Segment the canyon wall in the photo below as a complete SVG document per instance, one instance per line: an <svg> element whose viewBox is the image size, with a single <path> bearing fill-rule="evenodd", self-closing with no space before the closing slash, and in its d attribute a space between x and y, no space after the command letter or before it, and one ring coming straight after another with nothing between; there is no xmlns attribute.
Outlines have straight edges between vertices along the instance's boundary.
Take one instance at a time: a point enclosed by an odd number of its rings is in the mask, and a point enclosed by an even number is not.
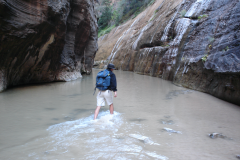
<svg viewBox="0 0 240 160"><path fill-rule="evenodd" d="M96 52L98 48L97 43L97 18L95 14L93 0L30 0L0 0L0 91L4 90L9 86L13 86L21 84L37 83L57 81L70 81L81 77L81 73L84 72L88 74L91 73L93 63Z"/></svg>
<svg viewBox="0 0 240 160"><path fill-rule="evenodd" d="M119 69L157 77L172 81L177 85L208 93L212 95L230 102L240 105L240 11L240 0L156 0L154 4L149 7L143 12L136 17L113 29L110 33L100 37L98 42L99 48L95 60L95 64L101 67L110 62L115 64L116 68Z"/></svg>

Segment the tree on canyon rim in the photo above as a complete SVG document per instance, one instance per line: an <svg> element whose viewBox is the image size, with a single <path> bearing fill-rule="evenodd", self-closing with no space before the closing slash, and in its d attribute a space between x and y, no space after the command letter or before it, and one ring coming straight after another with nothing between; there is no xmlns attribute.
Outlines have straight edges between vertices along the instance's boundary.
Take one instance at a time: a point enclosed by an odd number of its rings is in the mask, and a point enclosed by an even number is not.
<svg viewBox="0 0 240 160"><path fill-rule="evenodd" d="M110 0L104 0L103 3L105 6L103 9L102 15L100 17L98 23L99 29L102 29L108 26L108 24L110 21L112 17L112 13L111 2Z"/></svg>
<svg viewBox="0 0 240 160"><path fill-rule="evenodd" d="M133 16L137 16L140 13L149 5L156 0L123 0L112 2L110 1L112 0L103 0L101 6L103 6L103 9L101 9L101 15L99 18L98 23L99 29L99 33L104 33L99 35L101 36L102 35L110 32L112 28L113 28L124 22ZM108 27L111 26L113 27Z"/></svg>

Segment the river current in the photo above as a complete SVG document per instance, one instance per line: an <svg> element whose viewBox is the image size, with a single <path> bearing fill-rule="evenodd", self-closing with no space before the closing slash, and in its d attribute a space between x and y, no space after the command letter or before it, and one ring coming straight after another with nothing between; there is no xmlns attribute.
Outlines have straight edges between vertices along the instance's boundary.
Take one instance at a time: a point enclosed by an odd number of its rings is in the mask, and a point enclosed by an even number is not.
<svg viewBox="0 0 240 160"><path fill-rule="evenodd" d="M99 70L93 70L92 76L84 76L80 79L72 82L63 82L23 86L10 89L0 94L0 160L11 160L83 160L87 159L94 160L114 159L125 160L133 159L188 160L198 159L199 160L237 160L236 155L240 153L240 107L221 100L207 94L175 86L170 82L157 78L143 75L139 75L132 72L114 71L117 77L118 89L118 97L114 99L114 115L109 114L108 106L102 107L96 121L93 121L93 114L96 107L96 94L93 96L96 75ZM220 133L214 140L208 136L212 133Z"/></svg>

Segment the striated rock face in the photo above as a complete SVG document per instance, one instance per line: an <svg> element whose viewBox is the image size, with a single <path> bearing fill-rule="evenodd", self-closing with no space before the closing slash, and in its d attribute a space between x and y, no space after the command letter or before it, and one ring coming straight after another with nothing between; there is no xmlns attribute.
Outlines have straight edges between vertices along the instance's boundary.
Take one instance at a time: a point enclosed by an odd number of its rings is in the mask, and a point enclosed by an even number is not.
<svg viewBox="0 0 240 160"><path fill-rule="evenodd" d="M67 81L74 80L81 77L81 72L91 73L94 57L98 48L97 43L97 20L94 11L93 0L33 0L29 1L25 0L0 0L0 92L8 87L21 84L60 81Z"/></svg>
<svg viewBox="0 0 240 160"><path fill-rule="evenodd" d="M118 69L133 71L139 73L162 78L168 80L173 81L174 84L208 93L225 100L240 105L240 15L240 0L157 0L155 3L135 18L112 30L110 33L99 38L99 50L96 55L95 61L107 60L115 64Z"/></svg>

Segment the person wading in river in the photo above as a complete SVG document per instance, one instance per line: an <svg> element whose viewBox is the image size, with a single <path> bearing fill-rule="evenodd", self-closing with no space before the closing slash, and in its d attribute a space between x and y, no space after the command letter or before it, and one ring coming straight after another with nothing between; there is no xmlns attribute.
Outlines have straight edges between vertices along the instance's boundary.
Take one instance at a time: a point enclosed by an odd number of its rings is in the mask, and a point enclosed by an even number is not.
<svg viewBox="0 0 240 160"><path fill-rule="evenodd" d="M109 71L110 81L110 86L108 86L106 90L102 90L98 88L99 90L99 91L97 95L97 108L96 108L94 116L94 121L97 118L99 111L101 107L101 106L105 106L105 99L109 106L110 114L113 114L114 110L113 103L113 99L112 90L114 93L114 97L117 97L117 83L115 73L114 75L113 71L115 68L115 67L112 63L108 64L107 69Z"/></svg>

